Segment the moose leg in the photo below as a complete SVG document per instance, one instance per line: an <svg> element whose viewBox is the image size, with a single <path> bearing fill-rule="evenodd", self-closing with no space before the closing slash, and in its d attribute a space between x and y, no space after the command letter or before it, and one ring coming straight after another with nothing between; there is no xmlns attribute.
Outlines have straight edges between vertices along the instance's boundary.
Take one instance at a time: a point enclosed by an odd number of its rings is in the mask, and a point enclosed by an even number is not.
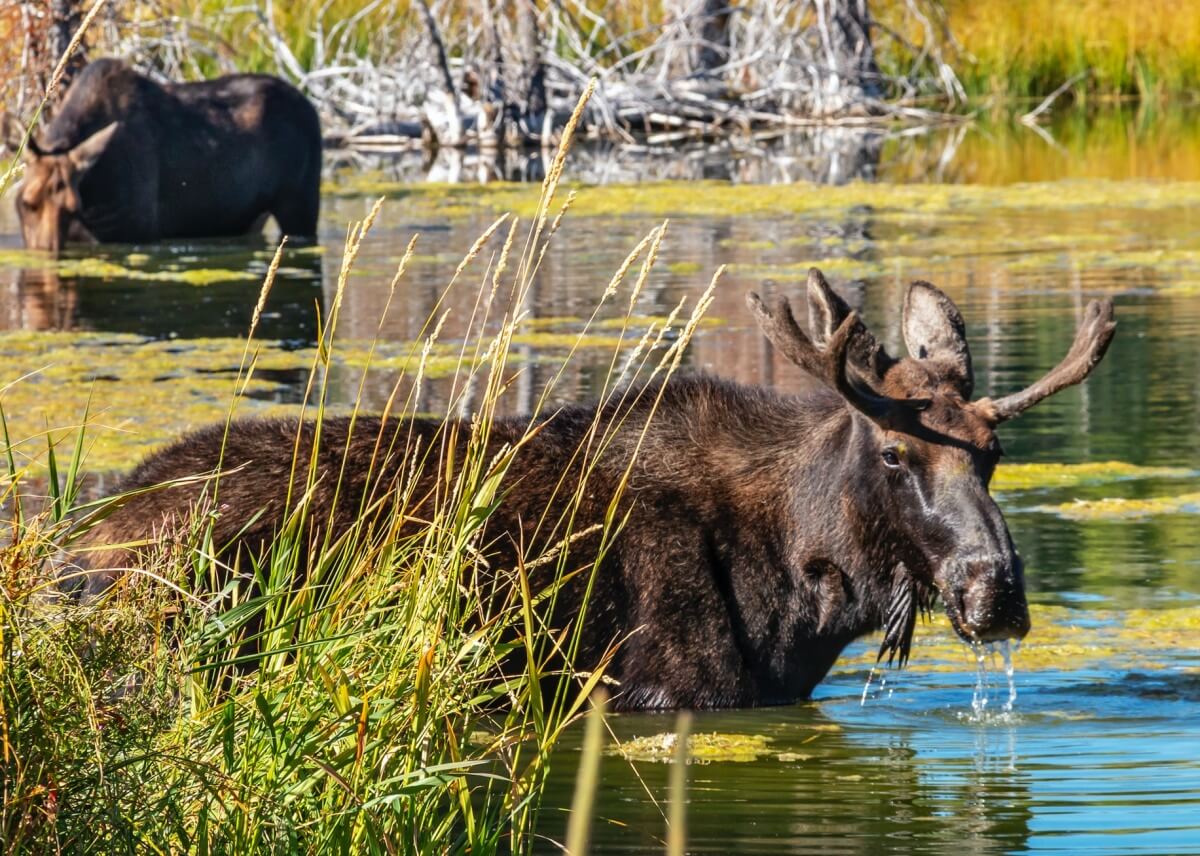
<svg viewBox="0 0 1200 856"><path fill-rule="evenodd" d="M316 240L320 199L320 162L318 158L314 164L309 164L305 170L280 191L270 209L282 233L294 240Z"/></svg>
<svg viewBox="0 0 1200 856"><path fill-rule="evenodd" d="M621 647L614 672L623 687L613 701L616 709L695 708L721 708L753 705L760 701L755 679L740 642L728 604L717 583L718 570L711 566L702 532L695 530L676 534L666 543L651 538L641 543L631 532L622 566L637 569L640 579L627 581L628 591L637 592L630 627L637 628Z"/></svg>

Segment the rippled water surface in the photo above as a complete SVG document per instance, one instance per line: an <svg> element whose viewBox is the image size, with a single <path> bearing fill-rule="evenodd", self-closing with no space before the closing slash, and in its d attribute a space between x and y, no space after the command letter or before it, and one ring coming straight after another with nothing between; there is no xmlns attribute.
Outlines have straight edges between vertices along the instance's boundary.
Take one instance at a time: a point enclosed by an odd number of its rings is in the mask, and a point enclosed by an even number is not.
<svg viewBox="0 0 1200 856"><path fill-rule="evenodd" d="M950 140L885 142L870 173L889 182L826 188L807 183L737 188L721 181L581 190L545 261L518 347L522 368L508 408L526 408L551 374L627 252L667 215L672 219L659 263L635 307L639 317L659 317L704 289L719 264L730 266L686 360L691 368L798 391L807 381L767 348L742 309L745 289L801 293L806 266L818 262L893 352L900 352L899 305L909 280L930 279L950 292L967 318L980 394L1004 393L1034 379L1065 353L1086 300L1105 293L1116 299L1119 333L1106 361L1085 386L1064 392L1001 431L1009 463L1121 463L1056 479L1046 468L1014 469L996 485L1026 567L1035 627L1015 659L1018 696L1012 715L994 715L1008 691L998 680L985 717L972 716L975 658L952 640L943 620L920 629L911 665L862 692L874 658L870 639L852 647L809 703L784 708L698 715L693 731L759 737L754 760L712 760L689 767L690 852L715 853L1017 852L1200 853L1200 218L1196 129L1178 117L1148 130L1129 116L1105 119L1121 131L1055 125L1057 150L1039 137L970 130L936 173ZM91 469L103 479L177 431L223 416L270 245L252 242L104 248L54 262L21 252L8 200L0 213L0 403L29 460L44 449L43 430L75 424L89 401L93 420ZM330 306L346 222L366 213L376 192L389 197L347 289L340 334L346 346L330 371L335 404L347 405L358 389L360 348L381 329L384 366L365 386L369 406L380 406L465 250L506 206L528 212L532 192L507 185L482 188L417 185L374 163L330 163L320 248L289 252L260 329L264 363L245 410L278 413L297 408L316 330L314 308ZM606 755L595 836L597 852L663 852L666 763ZM553 393L559 401L586 398L611 360L612 337L598 327ZM614 169L617 177L636 175L776 179L789 177L776 160L751 175L720 173L710 152L685 163ZM545 833L560 838L579 751L570 739L556 758ZM451 348L498 245L487 246L448 301L455 310L443 333ZM621 741L672 732L671 715L614 717L611 728ZM389 280L409 238L418 231L417 257L384 318ZM435 369L420 402L423 410L441 411L450 389Z"/></svg>

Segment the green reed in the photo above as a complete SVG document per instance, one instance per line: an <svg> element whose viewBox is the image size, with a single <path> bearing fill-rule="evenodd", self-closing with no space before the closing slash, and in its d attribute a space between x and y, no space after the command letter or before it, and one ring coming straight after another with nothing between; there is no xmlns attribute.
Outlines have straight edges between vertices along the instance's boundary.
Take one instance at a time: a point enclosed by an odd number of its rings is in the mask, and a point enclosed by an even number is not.
<svg viewBox="0 0 1200 856"><path fill-rule="evenodd" d="M72 438L51 434L41 470L20 460L0 409L6 466L1 496L9 537L0 552L0 739L4 772L0 831L8 849L108 852L525 852L539 827L537 814L552 749L603 678L603 666L581 674L569 667L584 614L550 634L542 620L567 575L592 574L620 526L615 492L605 521L581 531L573 516L597 457L628 415L597 420L558 487L568 512L540 522L552 545L481 582L482 532L503 497L505 475L521 443L502 447L490 440L516 371L510 346L540 262L574 196L556 200L571 124L522 242L516 219L500 217L464 258L415 347L418 367L404 394L399 378L384 412L393 420L415 416L424 360L439 339L453 289L476 289L440 441L422 449L396 431L378 439L379 461L402 454L412 469L437 472L438 496L416 496L416 478L343 496L363 522L337 537L309 539L310 525L334 510L310 501L317 477L343 479L344 472L322 472L296 448L286 520L265 554L237 566L212 539L212 515L221 491L220 476L207 476L207 493L183 538L142 546L142 563L99 599L82 603L60 592L72 583L57 570L61 550L124 499L86 500L87 437L99 429L87 413ZM322 318L304 414L320 433L331 399L327 383L344 293L357 256L381 210L380 204L348 231L336 293ZM667 348L664 324L620 348L603 396L619 402L627 389L619 380L669 376L708 302L706 295L680 329ZM601 301L623 300L627 321L665 233L664 226L638 244ZM278 267L278 254L264 283L231 399L226 430L235 430L238 400L256 369L254 331ZM567 559L571 542L600 528L599 555ZM557 572L545 589L532 588L527 568L550 564ZM517 647L525 651L521 671L500 673L499 662ZM472 396L469 422L454 419L465 397ZM361 419L362 385L349 418ZM641 259L632 288L621 282ZM404 277L412 243L391 288ZM72 439L69 459L59 450Z"/></svg>

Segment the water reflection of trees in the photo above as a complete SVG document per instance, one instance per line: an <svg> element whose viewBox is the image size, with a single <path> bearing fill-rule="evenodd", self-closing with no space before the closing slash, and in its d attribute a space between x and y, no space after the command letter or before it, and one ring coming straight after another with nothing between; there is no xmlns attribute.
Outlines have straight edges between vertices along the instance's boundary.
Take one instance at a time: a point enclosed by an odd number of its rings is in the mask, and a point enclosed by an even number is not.
<svg viewBox="0 0 1200 856"><path fill-rule="evenodd" d="M852 181L871 181L877 177L884 144L895 137L878 130L842 127L816 127L777 132L758 138L735 138L678 146L593 144L578 142L568 160L568 178L595 184L677 180L721 180L739 183L789 183L801 181L837 185ZM394 180L408 182L439 182L542 181L552 153L532 148L466 148L443 148L430 153L414 150L384 153L344 152L333 155L332 167L356 172L377 171Z"/></svg>

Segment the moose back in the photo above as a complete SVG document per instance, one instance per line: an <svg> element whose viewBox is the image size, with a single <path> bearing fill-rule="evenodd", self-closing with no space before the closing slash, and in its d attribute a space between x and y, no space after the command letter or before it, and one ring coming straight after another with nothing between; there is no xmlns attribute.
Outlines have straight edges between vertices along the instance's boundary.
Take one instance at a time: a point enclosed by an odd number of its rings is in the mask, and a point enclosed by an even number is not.
<svg viewBox="0 0 1200 856"><path fill-rule="evenodd" d="M790 702L807 697L851 640L882 628L881 656L907 660L917 615L940 596L955 631L968 642L1023 637L1029 629L1022 564L988 484L1001 453L995 428L1046 397L1086 378L1103 356L1115 331L1111 301L1092 301L1065 360L1030 387L999 398L972 400L973 376L962 316L947 296L927 283L913 283L902 308L907 358L890 356L815 269L807 283L811 334L801 331L786 299L769 309L753 294L748 303L764 333L777 349L822 383L815 392L797 397L704 376L681 376L620 398L635 402L592 467L573 529L582 532L599 522L633 461L620 512L625 521L590 580L576 579L558 596L554 626L576 617L590 585L576 669L591 669L614 642L622 641L606 673L618 683L614 703L619 709L728 707ZM149 457L124 485L133 490L223 468L214 538L239 550L260 551L282 527L289 478L296 497L304 493L303 474L293 475L293 441L307 462L316 434L311 423L251 420L234 423L222 450L224 425L200 431ZM486 525L490 568L513 567L517 544L529 545L538 519L560 519L572 479L581 478L576 452L607 405L569 408L547 418L530 437L528 419L499 421L489 441L496 450L524 439L506 473L501 504ZM371 486L394 485L411 473L412 461L378 456L399 431L423 449L470 432L470 425L417 420L327 422L322 426L312 506L326 531L343 532L357 520ZM181 526L202 494L196 480L165 489L138 493L84 537L81 557L89 595L99 595L140 559L126 544ZM585 565L599 553L595 538L570 546ZM414 493L436 493L436 471Z"/></svg>
<svg viewBox="0 0 1200 856"><path fill-rule="evenodd" d="M24 151L26 174L15 200L26 247L56 252L67 243L146 242L164 239L234 236L260 229L268 216L273 216L284 234L307 239L316 236L321 166L321 130L316 110L300 92L280 79L266 75L237 74L202 82L160 85L113 58L92 61L73 82L52 121L29 139ZM4 115L4 140L14 150L26 134L15 120Z"/></svg>

